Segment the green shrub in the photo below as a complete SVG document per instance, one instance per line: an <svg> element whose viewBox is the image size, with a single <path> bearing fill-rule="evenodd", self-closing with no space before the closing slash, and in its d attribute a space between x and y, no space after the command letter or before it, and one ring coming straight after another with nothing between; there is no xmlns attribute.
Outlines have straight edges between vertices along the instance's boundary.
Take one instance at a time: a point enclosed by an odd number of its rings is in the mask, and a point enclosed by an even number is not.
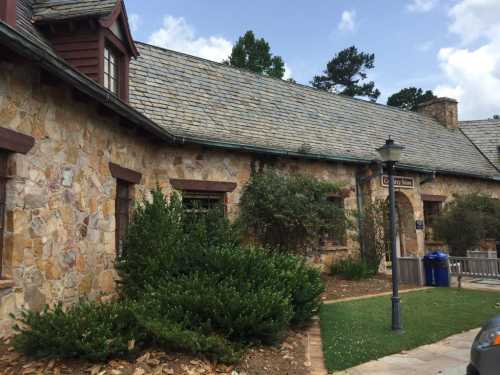
<svg viewBox="0 0 500 375"><path fill-rule="evenodd" d="M474 250L479 247L480 241L486 239L500 239L500 201L483 194L475 193L461 196L456 196L454 201L447 204L441 216L436 218L434 224L434 229L435 237L446 242L449 245L451 253L456 256L466 256L467 250Z"/></svg>
<svg viewBox="0 0 500 375"><path fill-rule="evenodd" d="M186 329L180 324L163 319L149 318L143 321L143 326L146 333L150 336L154 337L153 342L158 346L167 350L173 350L187 352L196 355L202 355L211 360L230 364L238 362L241 357L242 349L238 346L221 336L211 335L204 334L196 331Z"/></svg>
<svg viewBox="0 0 500 375"><path fill-rule="evenodd" d="M118 261L116 267L121 279L120 290L123 295L129 297L139 297L147 286L153 286L163 277L175 277L185 274L189 274L193 263L202 263L210 258L210 250L218 246L235 247L238 243L238 231L223 215L220 208L210 210L203 214L195 214L187 212L183 208L180 196L174 193L169 201L160 190L156 189L152 192L152 201L145 200L137 205L124 242L124 249L122 257Z"/></svg>
<svg viewBox="0 0 500 375"><path fill-rule="evenodd" d="M377 269L373 265L371 266L367 261L363 260L356 260L349 258L350 259L343 260L333 264L331 268L331 274L341 276L349 280L360 280L372 277L377 273Z"/></svg>
<svg viewBox="0 0 500 375"><path fill-rule="evenodd" d="M134 340L139 341L144 338L137 326L135 317L127 303L120 302L106 303L95 303L83 302L73 306L66 311L59 305L52 309L47 308L40 313L36 312L24 311L19 321L14 327L18 334L13 338L13 346L19 351L34 357L73 358L81 358L93 361L101 361L112 357L126 355L129 351L129 341Z"/></svg>
<svg viewBox="0 0 500 375"><path fill-rule="evenodd" d="M21 329L16 339L19 350L36 356L76 357L100 359L127 353L127 343L134 338L136 342L152 343L164 348L204 355L214 361L235 362L245 347L255 343L272 343L281 338L291 324L303 324L318 310L323 286L319 271L306 264L302 258L258 248L246 247L239 243L236 230L218 210L201 213L183 211L179 197L175 195L168 202L160 191L152 192L152 200L143 202L137 207L124 245L124 253L116 266L121 277L120 288L121 303L107 304L81 304L65 312L59 307L52 311L46 310L43 314L25 313L22 323L28 328Z"/></svg>
<svg viewBox="0 0 500 375"><path fill-rule="evenodd" d="M255 288L255 284L249 280L245 281L241 278L217 277L213 274L195 272L191 275L164 281L161 286L148 292L145 298L140 300L140 304L146 306L144 320L148 320L152 317L157 321L163 320L181 323L184 328L209 335L215 333L223 336L232 341L245 343L256 342L271 343L277 340L289 325L293 312L292 306L280 290L269 285L262 285L260 289Z"/></svg>
<svg viewBox="0 0 500 375"><path fill-rule="evenodd" d="M327 199L331 193L341 193L339 184L319 180L311 176L299 174L281 174L271 169L254 174L244 189L240 202L241 215L240 221L247 230L250 237L254 238L261 244L272 249L279 249L286 252L303 255L308 252L318 250L320 246L320 239L329 233L339 239L344 238L347 228L351 225L345 210Z"/></svg>

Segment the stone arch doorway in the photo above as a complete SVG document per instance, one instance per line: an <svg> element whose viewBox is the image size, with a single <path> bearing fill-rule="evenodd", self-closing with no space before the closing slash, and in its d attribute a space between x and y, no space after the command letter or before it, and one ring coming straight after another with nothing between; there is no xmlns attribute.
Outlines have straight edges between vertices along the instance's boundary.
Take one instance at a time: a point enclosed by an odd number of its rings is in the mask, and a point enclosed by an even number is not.
<svg viewBox="0 0 500 375"><path fill-rule="evenodd" d="M399 191L395 193L396 199L396 222L397 242L398 256L407 256L416 255L418 252L418 246L414 212L413 207L407 196L403 193Z"/></svg>

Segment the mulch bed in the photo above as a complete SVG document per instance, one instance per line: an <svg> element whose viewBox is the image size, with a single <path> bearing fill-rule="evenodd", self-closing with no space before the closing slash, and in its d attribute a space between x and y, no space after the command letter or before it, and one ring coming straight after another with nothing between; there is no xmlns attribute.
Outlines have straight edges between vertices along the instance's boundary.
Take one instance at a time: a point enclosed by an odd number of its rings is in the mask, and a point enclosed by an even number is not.
<svg viewBox="0 0 500 375"><path fill-rule="evenodd" d="M391 277L387 275L379 275L365 280L355 281L350 281L338 276L324 275L323 279L325 283L326 291L322 297L324 301L331 300L335 300L353 297L358 297L368 295L372 295L392 291L392 284ZM400 287L401 290L416 288L416 285L406 284L401 284Z"/></svg>
<svg viewBox="0 0 500 375"><path fill-rule="evenodd" d="M175 353L166 353L162 351L145 351L137 358L111 361L107 363L97 364L82 361L68 360L63 361L47 360L34 360L26 357L16 352L6 343L0 342L0 375L149 375L208 375L212 374L251 375L301 375L308 374L310 365L307 361L306 354L307 339L304 332L291 331L283 342L275 347L259 347L250 349L237 366L228 366L211 363L192 356ZM366 280L356 281L351 281L328 275L323 275L326 291L323 296L323 300L332 300L376 294L391 291L392 286L390 276L380 275ZM402 285L401 289L415 288L413 285Z"/></svg>
<svg viewBox="0 0 500 375"><path fill-rule="evenodd" d="M304 333L298 332L291 332L281 345L273 347L252 348L245 356L239 365L234 367L214 364L188 355L168 353L160 351L146 351L139 358L127 360L114 360L104 364L93 364L88 362L76 361L33 360L15 352L7 343L0 343L0 375L61 375L65 374L84 375L195 375L203 374L260 375L268 374L273 375L300 375L307 374L310 364L306 362L306 337Z"/></svg>

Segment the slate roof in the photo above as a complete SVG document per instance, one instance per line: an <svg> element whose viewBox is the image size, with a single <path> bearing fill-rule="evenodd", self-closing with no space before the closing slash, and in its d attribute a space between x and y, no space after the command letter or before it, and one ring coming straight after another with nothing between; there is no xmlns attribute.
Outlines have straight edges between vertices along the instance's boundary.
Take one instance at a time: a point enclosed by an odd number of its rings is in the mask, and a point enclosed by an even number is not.
<svg viewBox="0 0 500 375"><path fill-rule="evenodd" d="M288 152L321 155L332 158L345 158L355 160L372 160L378 157L375 149L383 144L388 135L406 147L402 161L405 165L422 167L430 170L489 176L498 175L498 172L461 131L448 129L430 117L385 106L332 94L308 87L258 75L195 57L144 44L137 43L141 57L131 62L130 73L130 104L152 120L178 137L194 138Z"/></svg>
<svg viewBox="0 0 500 375"><path fill-rule="evenodd" d="M52 48L46 38L37 30L32 21L33 13L33 5L35 2L35 0L17 0L17 11L16 30L21 33L35 43L45 48L48 53L54 54Z"/></svg>
<svg viewBox="0 0 500 375"><path fill-rule="evenodd" d="M33 7L33 19L36 21L50 21L91 16L102 16L110 14L116 6L118 0L35 0Z"/></svg>
<svg viewBox="0 0 500 375"><path fill-rule="evenodd" d="M500 120L480 120L476 121L468 121L460 122L460 127L464 133L481 151L486 157L500 169L500 161L498 148L500 145Z"/></svg>
<svg viewBox="0 0 500 375"><path fill-rule="evenodd" d="M465 135L465 131L447 129L432 118L394 108L331 94L304 86L262 76L191 56L143 44L136 43L142 56L130 63L130 105L146 117L153 132L157 134L159 125L163 135L200 144L234 147L269 152L289 153L298 156L362 162L369 162L379 157L375 151L389 135L406 147L402 162L406 166L441 172L488 177L500 175L498 171ZM111 12L118 0L18 0L18 20L16 30L49 53L57 61L61 60L54 52L45 38L34 27L32 5L39 17L74 17Z"/></svg>

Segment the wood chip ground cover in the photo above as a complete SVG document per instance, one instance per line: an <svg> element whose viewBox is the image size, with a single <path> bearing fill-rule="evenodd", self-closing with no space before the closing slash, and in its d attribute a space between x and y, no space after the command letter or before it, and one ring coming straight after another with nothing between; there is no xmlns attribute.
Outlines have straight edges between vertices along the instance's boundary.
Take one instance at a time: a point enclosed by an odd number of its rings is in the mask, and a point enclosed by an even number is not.
<svg viewBox="0 0 500 375"><path fill-rule="evenodd" d="M0 344L0 375L139 375L215 375L219 374L244 375L301 375L310 373L306 361L306 337L304 333L298 332L290 332L285 341L276 347L262 347L249 350L239 365L233 367L211 363L194 357L176 353L167 353L160 351L146 351L139 358L128 360L115 360L100 364L95 364L79 361L32 360L16 352L5 342Z"/></svg>

